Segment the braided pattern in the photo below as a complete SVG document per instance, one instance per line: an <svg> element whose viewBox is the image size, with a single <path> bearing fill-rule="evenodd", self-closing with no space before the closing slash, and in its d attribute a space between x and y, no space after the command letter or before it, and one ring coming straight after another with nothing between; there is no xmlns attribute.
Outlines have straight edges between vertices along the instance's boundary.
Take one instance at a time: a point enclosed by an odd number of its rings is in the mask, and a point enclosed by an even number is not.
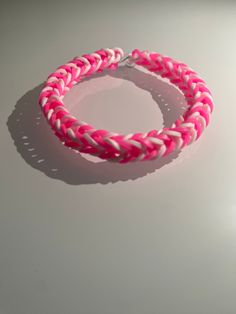
<svg viewBox="0 0 236 314"><path fill-rule="evenodd" d="M81 152L91 154L107 160L117 161L121 163L137 160L147 160L154 159L165 156L190 144L199 137L209 122L209 118L213 108L213 103L211 94L204 81L190 68L185 64L162 55L155 52L141 51L135 49L130 56L133 63L142 66L168 80L179 88L185 96L188 106L187 111L173 124L171 128L164 128L158 131L156 129L146 133L135 133L124 135L111 132L101 129L97 129L83 121L80 121L69 113L62 101L65 94L77 83L83 78L97 72L107 69L116 69L119 63L124 56L122 49L118 48L112 49L102 49L90 54L86 54L80 57L76 57L66 64L61 66L53 73L48 77L44 87L41 92L39 98L39 103L45 116L55 133L65 145Z"/></svg>

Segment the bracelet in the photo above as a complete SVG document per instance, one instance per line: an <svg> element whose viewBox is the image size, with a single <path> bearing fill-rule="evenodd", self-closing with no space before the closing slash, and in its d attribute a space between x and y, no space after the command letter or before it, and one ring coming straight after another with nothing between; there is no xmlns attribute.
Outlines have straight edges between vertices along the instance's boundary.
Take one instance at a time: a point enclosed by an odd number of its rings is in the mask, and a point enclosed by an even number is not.
<svg viewBox="0 0 236 314"><path fill-rule="evenodd" d="M122 48L107 49L98 50L91 54L85 54L79 57L76 57L64 65L58 67L56 71L48 76L47 80L39 96L39 104L48 122L56 135L62 142L66 146L84 153L88 153L110 161L116 161L120 163L125 163L138 160L150 160L166 156L174 151L179 150L198 139L209 122L210 115L213 109L213 102L211 94L204 81L189 67L185 64L168 57L155 52L143 51L136 49L132 51L132 53L125 57ZM115 70L122 61L126 61L128 66L139 65L159 75L163 78L167 78L172 84L176 85L183 94L186 100L188 107L184 114L169 128L164 128L160 130L152 130L146 133L132 133L127 135L114 133L101 129L96 129L84 121L80 121L75 117L71 115L64 105L63 98L68 91L83 78L96 72L100 72L106 69L110 69Z"/></svg>

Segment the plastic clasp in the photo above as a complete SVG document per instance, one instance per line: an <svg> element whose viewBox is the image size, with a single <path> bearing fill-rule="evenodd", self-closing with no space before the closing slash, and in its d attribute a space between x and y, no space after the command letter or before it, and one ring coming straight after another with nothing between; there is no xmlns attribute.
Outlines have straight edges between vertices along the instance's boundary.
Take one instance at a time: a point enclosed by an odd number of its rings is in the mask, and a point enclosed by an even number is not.
<svg viewBox="0 0 236 314"><path fill-rule="evenodd" d="M130 67L134 67L135 65L135 61L132 56L132 54L128 54L128 55L122 58L119 62L119 64L125 63L124 64L126 65L124 66Z"/></svg>

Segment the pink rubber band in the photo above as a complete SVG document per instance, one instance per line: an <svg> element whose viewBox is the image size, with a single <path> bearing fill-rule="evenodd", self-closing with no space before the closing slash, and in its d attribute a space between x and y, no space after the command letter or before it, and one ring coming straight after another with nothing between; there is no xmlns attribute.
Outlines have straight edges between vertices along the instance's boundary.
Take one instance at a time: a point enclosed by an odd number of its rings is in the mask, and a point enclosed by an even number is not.
<svg viewBox="0 0 236 314"><path fill-rule="evenodd" d="M106 69L111 69L115 70L124 56L123 50L119 48L110 49L101 49L91 54L86 54L80 57L76 57L66 64L61 66L53 73L48 77L39 97L39 104L46 118L56 135L65 145L81 152L97 156L101 158L122 163L138 160L147 160L154 159L166 156L176 150L178 150L198 139L209 122L210 115L213 109L213 102L211 94L204 81L190 68L185 64L155 52L143 51L136 49L127 57L129 64L134 64L142 66L175 84L184 95L188 106L186 112L169 128L164 128L161 130L152 130L146 133L134 133L126 135L115 133L100 129L96 129L92 126L82 121L71 115L64 105L63 98L68 91L83 78L96 72L100 72Z"/></svg>

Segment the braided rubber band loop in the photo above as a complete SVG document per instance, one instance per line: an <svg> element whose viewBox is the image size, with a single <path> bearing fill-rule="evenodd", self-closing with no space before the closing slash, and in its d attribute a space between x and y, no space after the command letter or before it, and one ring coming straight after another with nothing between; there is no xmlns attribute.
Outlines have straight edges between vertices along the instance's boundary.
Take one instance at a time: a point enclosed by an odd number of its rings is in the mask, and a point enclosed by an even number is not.
<svg viewBox="0 0 236 314"><path fill-rule="evenodd" d="M66 146L84 153L88 153L99 157L105 159L122 163L139 160L149 160L166 156L176 150L180 150L187 145L198 139L208 124L213 108L213 102L211 94L204 81L189 67L185 64L168 57L155 52L143 51L136 49L127 57L129 64L139 65L160 76L167 79L173 84L184 94L188 107L185 113L169 128L164 128L161 130L152 130L146 133L134 133L126 135L114 133L101 129L97 129L71 115L64 105L63 98L68 91L83 78L96 72L100 72L106 69L110 69L115 70L124 57L123 49L119 48L110 48L98 50L91 54L87 54L75 58L64 65L60 66L55 72L49 75L39 97L39 104L48 122L56 135Z"/></svg>

